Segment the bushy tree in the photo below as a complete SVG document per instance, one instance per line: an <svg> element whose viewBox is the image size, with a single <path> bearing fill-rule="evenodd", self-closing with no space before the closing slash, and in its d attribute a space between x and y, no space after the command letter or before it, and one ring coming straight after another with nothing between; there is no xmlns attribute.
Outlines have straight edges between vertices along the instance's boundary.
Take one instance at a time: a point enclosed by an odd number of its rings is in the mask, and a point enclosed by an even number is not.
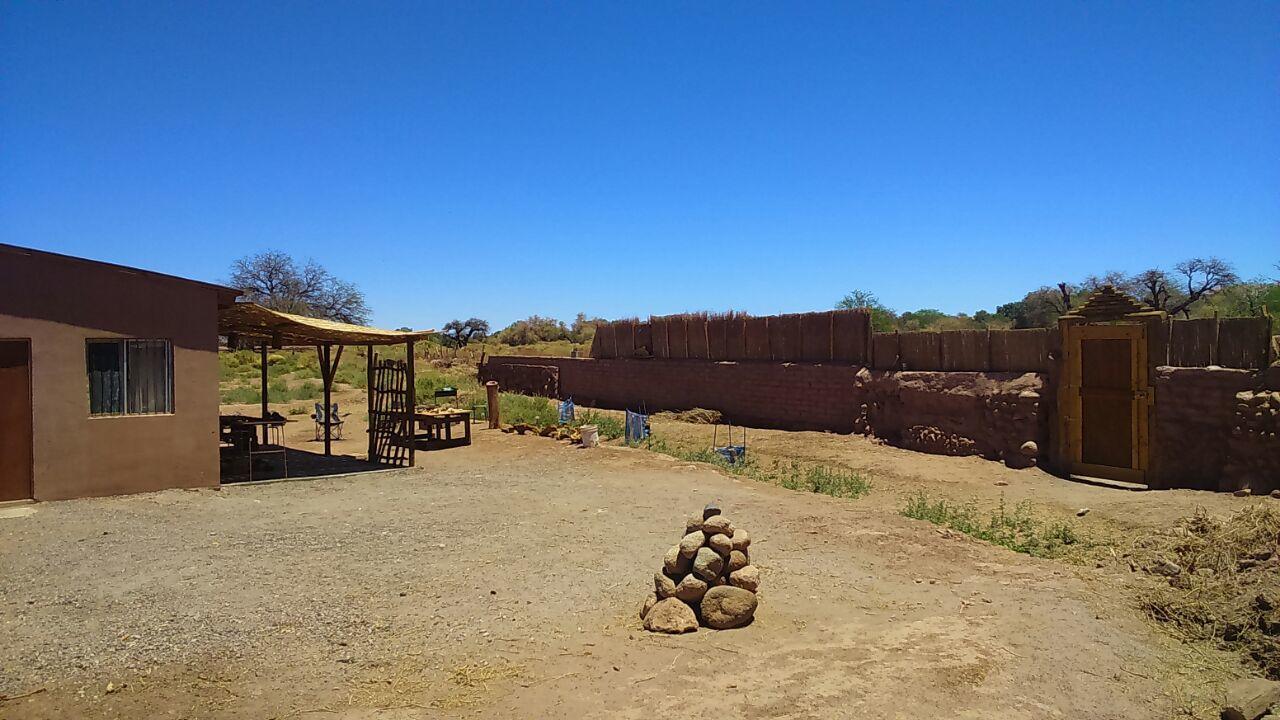
<svg viewBox="0 0 1280 720"><path fill-rule="evenodd" d="M244 299L279 311L355 324L367 324L370 313L364 295L354 284L340 279L312 260L301 266L288 254L278 251L268 251L239 259L233 264L228 284L244 291Z"/></svg>
<svg viewBox="0 0 1280 720"><path fill-rule="evenodd" d="M456 319L445 324L442 329L442 339L445 344L451 347L464 347L473 341L483 340L489 334L489 322L476 318L471 318L464 321Z"/></svg>
<svg viewBox="0 0 1280 720"><path fill-rule="evenodd" d="M891 332L896 328L897 320L897 314L882 303L875 294L865 291L855 289L846 294L836 305L836 309L866 309L870 311L872 328L877 332Z"/></svg>
<svg viewBox="0 0 1280 720"><path fill-rule="evenodd" d="M533 315L526 319L517 321L493 336L497 341L509 345L525 345L541 342L565 340L569 339L569 330L563 322L555 319Z"/></svg>

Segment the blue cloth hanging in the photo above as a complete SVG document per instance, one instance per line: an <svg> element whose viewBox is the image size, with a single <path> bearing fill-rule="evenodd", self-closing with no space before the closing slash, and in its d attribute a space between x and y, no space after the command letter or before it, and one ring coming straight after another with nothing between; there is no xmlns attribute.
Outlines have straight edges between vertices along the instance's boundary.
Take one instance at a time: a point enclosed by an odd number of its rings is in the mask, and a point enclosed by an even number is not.
<svg viewBox="0 0 1280 720"><path fill-rule="evenodd" d="M627 410L625 418L625 441L629 444L635 444L648 437L650 433L650 427L647 415Z"/></svg>
<svg viewBox="0 0 1280 720"><path fill-rule="evenodd" d="M559 403L559 424L569 424L575 420L575 405L571 397Z"/></svg>

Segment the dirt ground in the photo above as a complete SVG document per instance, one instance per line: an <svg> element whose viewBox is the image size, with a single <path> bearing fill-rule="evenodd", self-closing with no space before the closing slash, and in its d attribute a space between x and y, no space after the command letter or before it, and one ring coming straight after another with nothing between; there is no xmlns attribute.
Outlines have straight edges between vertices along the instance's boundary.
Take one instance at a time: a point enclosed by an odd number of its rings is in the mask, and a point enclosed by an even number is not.
<svg viewBox="0 0 1280 720"><path fill-rule="evenodd" d="M1230 657L1200 647L1192 664L1187 649L1142 619L1128 595L1126 573L1031 558L897 515L901 497L919 487L960 497L1033 497L1065 508L1092 506L1087 523L1184 515L1199 501L1225 512L1235 499L1201 493L1133 493L1069 483L1035 470L1013 471L982 460L932 457L824 433L752 433L752 447L865 466L875 485L870 496L843 501L725 476L710 468L627 447L584 450L546 439L478 430L474 446L419 455L419 468L343 477L0 508L0 616L6 640L0 648L0 718L351 718L519 717L968 718L1168 718L1217 691L1200 676L1205 665L1235 671ZM637 613L665 550L681 536L684 517L713 498L753 536L752 557L763 573L760 610L749 628L671 637L645 633ZM710 428L657 426L658 432L699 436Z"/></svg>

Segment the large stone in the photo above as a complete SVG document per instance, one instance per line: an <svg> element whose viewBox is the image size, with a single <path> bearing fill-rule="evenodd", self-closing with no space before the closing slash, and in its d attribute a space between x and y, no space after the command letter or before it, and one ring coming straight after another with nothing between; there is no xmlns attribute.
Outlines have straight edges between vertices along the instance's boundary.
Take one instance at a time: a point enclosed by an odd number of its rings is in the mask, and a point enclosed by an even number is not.
<svg viewBox="0 0 1280 720"><path fill-rule="evenodd" d="M749 558L746 552L735 549L730 552L727 569L731 573L749 565Z"/></svg>
<svg viewBox="0 0 1280 720"><path fill-rule="evenodd" d="M758 590L760 582L760 572L754 565L748 565L729 574L729 585L747 590L754 593Z"/></svg>
<svg viewBox="0 0 1280 720"><path fill-rule="evenodd" d="M731 586L720 586L709 589L704 596L700 605L703 619L708 626L715 629L726 629L740 627L750 622L757 607L757 596L748 590Z"/></svg>
<svg viewBox="0 0 1280 720"><path fill-rule="evenodd" d="M1039 452L1037 443L1033 441L1025 441L1020 447L1021 454L1026 457L1034 457L1038 456Z"/></svg>
<svg viewBox="0 0 1280 720"><path fill-rule="evenodd" d="M678 545L671 548L664 557L664 570L669 575L678 576L688 572L691 565L691 558L685 556L681 554L681 547Z"/></svg>
<svg viewBox="0 0 1280 720"><path fill-rule="evenodd" d="M675 581L662 572L657 572L654 577L656 595L660 599L672 598L675 595L676 585Z"/></svg>
<svg viewBox="0 0 1280 720"><path fill-rule="evenodd" d="M715 515L704 520L702 527L702 532L709 537L710 536L719 533L732 536L734 528L731 522L724 515Z"/></svg>
<svg viewBox="0 0 1280 720"><path fill-rule="evenodd" d="M702 517L704 520L713 516L720 515L721 509L716 501L712 501L704 506Z"/></svg>
<svg viewBox="0 0 1280 720"><path fill-rule="evenodd" d="M722 556L727 558L732 549L732 543L728 535L720 534L716 534L709 537L707 541L707 546Z"/></svg>
<svg viewBox="0 0 1280 720"><path fill-rule="evenodd" d="M691 515L686 521L685 535L696 532L701 532L703 521L702 515Z"/></svg>
<svg viewBox="0 0 1280 720"><path fill-rule="evenodd" d="M732 549L745 552L750 545L751 541L749 534L744 529L736 528L731 537Z"/></svg>
<svg viewBox="0 0 1280 720"><path fill-rule="evenodd" d="M683 578L676 586L675 597L687 603L696 604L700 602L702 598L708 590L708 584L696 575L691 573Z"/></svg>
<svg viewBox="0 0 1280 720"><path fill-rule="evenodd" d="M695 631L698 627L698 621L693 609L683 602L673 597L657 602L646 615L644 622L644 628L649 631L675 634Z"/></svg>
<svg viewBox="0 0 1280 720"><path fill-rule="evenodd" d="M705 535L700 531L695 531L688 534L683 537L679 544L679 551L681 555L687 558L693 558L698 552L705 542Z"/></svg>
<svg viewBox="0 0 1280 720"><path fill-rule="evenodd" d="M1256 720L1266 714L1270 708L1280 703L1280 682L1257 678L1247 678L1234 681L1228 685L1221 714L1222 720Z"/></svg>
<svg viewBox="0 0 1280 720"><path fill-rule="evenodd" d="M649 595L643 603L640 613L640 617L643 621L658 600L655 595Z"/></svg>
<svg viewBox="0 0 1280 720"><path fill-rule="evenodd" d="M700 548L694 560L694 572L709 583L714 583L720 575L724 567L725 559L709 547Z"/></svg>

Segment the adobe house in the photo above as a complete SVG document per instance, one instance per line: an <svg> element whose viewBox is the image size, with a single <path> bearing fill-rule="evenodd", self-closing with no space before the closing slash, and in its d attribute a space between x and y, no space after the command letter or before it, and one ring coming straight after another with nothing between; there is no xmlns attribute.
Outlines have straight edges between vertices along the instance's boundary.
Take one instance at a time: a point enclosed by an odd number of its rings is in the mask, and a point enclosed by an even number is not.
<svg viewBox="0 0 1280 720"><path fill-rule="evenodd" d="M219 485L218 310L234 303L239 290L143 270L0 244L0 501L26 499L47 500Z"/></svg>

